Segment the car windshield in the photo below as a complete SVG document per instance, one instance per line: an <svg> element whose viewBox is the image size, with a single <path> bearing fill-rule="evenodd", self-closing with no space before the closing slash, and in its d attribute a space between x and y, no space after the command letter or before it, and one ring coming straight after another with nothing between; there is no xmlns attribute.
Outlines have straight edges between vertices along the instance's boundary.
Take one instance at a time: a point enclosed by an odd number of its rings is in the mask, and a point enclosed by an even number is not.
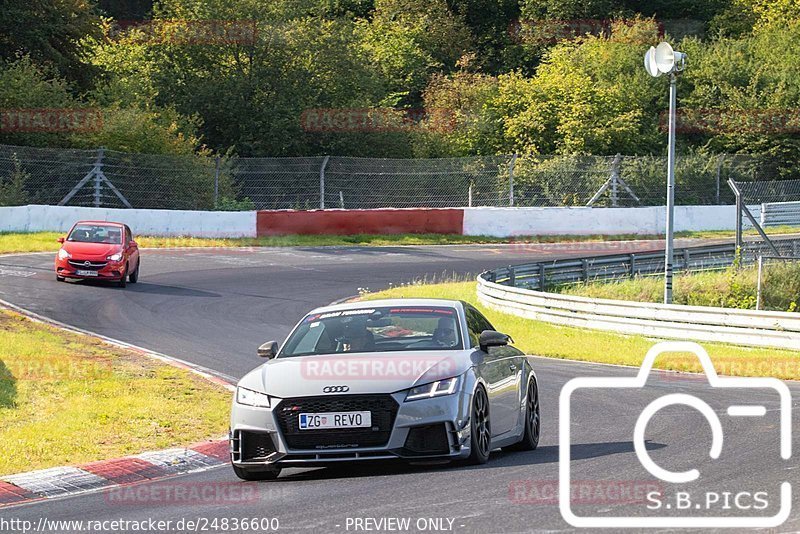
<svg viewBox="0 0 800 534"><path fill-rule="evenodd" d="M103 243L112 244L122 244L122 229L117 226L93 224L77 224L69 235L67 240L73 242Z"/></svg>
<svg viewBox="0 0 800 534"><path fill-rule="evenodd" d="M304 318L289 338L278 357L367 352L386 352L432 350L457 350L463 347L456 309L447 307L399 307L364 308L312 314Z"/></svg>

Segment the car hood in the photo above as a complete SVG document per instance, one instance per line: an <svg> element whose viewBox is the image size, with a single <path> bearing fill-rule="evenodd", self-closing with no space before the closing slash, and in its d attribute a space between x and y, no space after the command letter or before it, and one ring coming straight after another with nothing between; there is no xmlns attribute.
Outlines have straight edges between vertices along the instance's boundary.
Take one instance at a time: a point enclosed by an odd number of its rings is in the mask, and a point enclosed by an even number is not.
<svg viewBox="0 0 800 534"><path fill-rule="evenodd" d="M239 382L240 386L269 394L280 398L323 395L325 386L347 386L349 394L391 393L418 385L462 374L473 364L470 357L472 350L449 350L445 351L428 351L336 354L332 355L279 358L271 360L248 374Z"/></svg>
<svg viewBox="0 0 800 534"><path fill-rule="evenodd" d="M122 251L122 245L118 244L96 243L92 243L68 241L64 243L62 247L74 257L84 259L104 259L108 256Z"/></svg>

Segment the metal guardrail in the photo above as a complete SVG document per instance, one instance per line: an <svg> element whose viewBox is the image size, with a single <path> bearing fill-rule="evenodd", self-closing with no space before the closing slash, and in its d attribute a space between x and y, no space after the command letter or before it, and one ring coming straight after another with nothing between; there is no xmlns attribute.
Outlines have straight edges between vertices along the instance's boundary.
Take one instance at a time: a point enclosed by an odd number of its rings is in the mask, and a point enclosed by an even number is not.
<svg viewBox="0 0 800 534"><path fill-rule="evenodd" d="M664 274L664 251L653 251L651 252L610 255L577 259L558 260L510 266L485 272L480 276L491 282L534 290L544 291L549 288L583 282L598 280L610 281L639 276L652 276ZM674 272L693 271L721 270L731 266L735 258L736 250L734 244L722 244L709 246L675 249ZM746 262L757 262L755 255L745 252Z"/></svg>
<svg viewBox="0 0 800 534"><path fill-rule="evenodd" d="M794 313L646 303L582 297L544 292L549 287L593 280L611 280L629 277L662 274L664 266L663 251L644 253L615 255L517 265L485 272L478 276L477 294L480 302L494 309L519 316L556 324L657 337L728 343L750 346L800 350L800 314ZM676 254L676 270L687 271L720 270L731 266L737 253L733 244L677 249ZM754 247L742 254L742 263L755 263L758 253Z"/></svg>
<svg viewBox="0 0 800 534"><path fill-rule="evenodd" d="M760 222L762 227L777 226L795 226L800 224L800 202L776 202L774 203L765 203L761 204Z"/></svg>

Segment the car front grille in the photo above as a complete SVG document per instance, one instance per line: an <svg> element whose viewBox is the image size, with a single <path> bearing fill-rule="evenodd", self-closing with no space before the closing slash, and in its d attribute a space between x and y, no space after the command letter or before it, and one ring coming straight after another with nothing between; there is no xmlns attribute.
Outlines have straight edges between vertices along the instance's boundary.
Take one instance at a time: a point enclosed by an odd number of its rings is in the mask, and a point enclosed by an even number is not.
<svg viewBox="0 0 800 534"><path fill-rule="evenodd" d="M106 266L108 262L98 261L89 261L87 266L86 260L76 260L72 259L67 262L76 269L85 270L100 270Z"/></svg>
<svg viewBox="0 0 800 534"><path fill-rule="evenodd" d="M399 407L395 400L389 395L341 395L337 396L293 398L282 400L273 411L289 448L296 449L321 449L375 447L385 445L389 439ZM344 412L350 411L371 411L372 428L299 430L299 413Z"/></svg>

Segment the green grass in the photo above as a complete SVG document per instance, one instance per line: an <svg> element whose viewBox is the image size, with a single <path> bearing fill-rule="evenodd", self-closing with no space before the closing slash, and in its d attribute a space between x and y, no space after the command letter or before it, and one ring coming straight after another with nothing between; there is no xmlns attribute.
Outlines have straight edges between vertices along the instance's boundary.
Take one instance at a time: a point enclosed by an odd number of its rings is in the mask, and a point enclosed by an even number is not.
<svg viewBox="0 0 800 534"><path fill-rule="evenodd" d="M353 246L434 245L520 243L546 243L644 239L656 239L660 236L642 236L626 235L604 236L599 235L577 236L516 236L512 238L501 238L486 236L468 236L453 234L407 234L387 235L357 234L353 235L296 235L253 238L226 238L158 237L138 236L136 239L140 247L147 248L231 247L253 247L257 246L272 247ZM64 234L52 232L37 232L35 233L0 233L0 253L51 251L57 251L60 246L56 240Z"/></svg>
<svg viewBox="0 0 800 534"><path fill-rule="evenodd" d="M489 309L477 303L475 281L435 284L416 284L363 295L364 299L393 298L421 298L426 297L464 300L473 304L483 312L496 328L512 336L517 347L529 354L566 359L635 366L640 366L644 356L656 340L642 336L634 336L559 326L523 318ZM800 379L800 358L797 352L771 349L737 347L729 345L703 343L712 359L719 374L738 376L768 376L786 379ZM662 369L695 372L702 372L695 356L688 354L671 354L660 356L656 362L656 367Z"/></svg>
<svg viewBox="0 0 800 534"><path fill-rule="evenodd" d="M697 273L681 273L674 278L674 300L676 304L744 309L755 309L757 294L757 267L731 268L724 271ZM559 293L597 298L646 302L661 302L663 298L663 277L642 277L614 282L592 282L552 288ZM782 311L798 311L798 299L800 299L800 263L771 263L764 266L762 277L762 309Z"/></svg>
<svg viewBox="0 0 800 534"><path fill-rule="evenodd" d="M237 247L273 247L360 246L434 245L519 243L523 244L664 239L664 235L635 235L629 234L605 235L519 236L504 238L485 236L467 236L455 234L408 234L386 235L359 234L355 235L296 235L253 238L226 238L160 237L138 236L137 241L142 248ZM60 245L55 241L64 234L53 232L17 233L0 233L0 253L57 251ZM721 239L733 237L733 232L725 231L706 231L702 232L679 232L675 236L683 238ZM768 233L776 234L794 232L800 229L789 227L769 228Z"/></svg>
<svg viewBox="0 0 800 534"><path fill-rule="evenodd" d="M231 394L223 388L184 370L160 363L135 353L111 347L93 338L72 334L31 321L17 314L0 309L0 418L0 475L71 464L77 464L188 444L223 435L226 430Z"/></svg>

